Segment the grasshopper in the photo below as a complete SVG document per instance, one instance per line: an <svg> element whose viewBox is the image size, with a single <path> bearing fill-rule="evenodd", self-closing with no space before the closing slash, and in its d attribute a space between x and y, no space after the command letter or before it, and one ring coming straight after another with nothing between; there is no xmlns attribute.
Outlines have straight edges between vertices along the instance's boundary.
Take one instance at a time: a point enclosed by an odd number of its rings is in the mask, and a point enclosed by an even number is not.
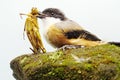
<svg viewBox="0 0 120 80"><path fill-rule="evenodd" d="M33 48L34 49L30 48L34 53L35 54L37 54L41 52L42 51L44 53L46 53L46 50L43 45L40 34L39 29L37 18L39 12L37 8L34 7L30 10L32 11L28 14L19 13L21 14L19 15L26 15L27 16L24 27L24 33L26 31L27 36Z"/></svg>

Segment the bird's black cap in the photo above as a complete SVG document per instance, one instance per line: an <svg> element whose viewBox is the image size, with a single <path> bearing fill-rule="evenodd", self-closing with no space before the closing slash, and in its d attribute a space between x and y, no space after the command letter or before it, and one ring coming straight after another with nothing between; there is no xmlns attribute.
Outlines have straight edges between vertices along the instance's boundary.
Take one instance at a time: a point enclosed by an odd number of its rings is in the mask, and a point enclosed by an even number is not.
<svg viewBox="0 0 120 80"><path fill-rule="evenodd" d="M62 20L66 20L67 19L63 13L63 11L62 13L59 9L55 8L49 8L45 9L42 13L40 12L39 11L39 16L37 17L41 18L50 17L58 18Z"/></svg>

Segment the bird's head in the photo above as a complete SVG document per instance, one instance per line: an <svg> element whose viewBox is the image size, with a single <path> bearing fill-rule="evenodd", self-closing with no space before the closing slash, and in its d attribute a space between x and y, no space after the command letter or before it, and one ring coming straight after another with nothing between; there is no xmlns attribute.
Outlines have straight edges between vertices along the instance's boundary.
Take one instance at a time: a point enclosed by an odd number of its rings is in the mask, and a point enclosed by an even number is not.
<svg viewBox="0 0 120 80"><path fill-rule="evenodd" d="M38 18L42 18L41 19L48 17L54 18L62 20L66 20L66 18L64 14L63 15L63 11L62 13L59 9L55 8L49 8L45 9L43 12L39 12L39 14Z"/></svg>

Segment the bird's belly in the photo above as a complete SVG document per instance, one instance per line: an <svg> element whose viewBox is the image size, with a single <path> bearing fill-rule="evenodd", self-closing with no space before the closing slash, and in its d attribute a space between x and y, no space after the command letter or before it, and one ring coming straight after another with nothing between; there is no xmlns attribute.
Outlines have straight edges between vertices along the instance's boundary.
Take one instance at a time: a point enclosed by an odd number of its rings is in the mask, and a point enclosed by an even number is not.
<svg viewBox="0 0 120 80"><path fill-rule="evenodd" d="M45 36L47 40L53 47L57 47L58 48L63 46L64 45L69 44L67 40L62 31L62 30L59 29L53 26L49 28L46 33L46 36Z"/></svg>

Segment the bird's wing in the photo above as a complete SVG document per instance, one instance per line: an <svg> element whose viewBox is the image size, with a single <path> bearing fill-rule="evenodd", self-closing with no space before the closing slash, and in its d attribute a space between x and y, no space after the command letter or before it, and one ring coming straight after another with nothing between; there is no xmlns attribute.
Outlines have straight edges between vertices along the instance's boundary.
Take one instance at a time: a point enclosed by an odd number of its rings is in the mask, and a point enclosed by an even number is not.
<svg viewBox="0 0 120 80"><path fill-rule="evenodd" d="M89 32L85 30L78 24L70 20L66 21L64 21L60 23L58 23L56 24L59 29L61 29L66 37L66 38L71 39L78 39L78 38L92 41L101 41L99 38Z"/></svg>
<svg viewBox="0 0 120 80"><path fill-rule="evenodd" d="M68 39L72 39L79 38L92 41L101 41L99 38L87 31L83 30L72 30L74 31L66 32L65 35Z"/></svg>

